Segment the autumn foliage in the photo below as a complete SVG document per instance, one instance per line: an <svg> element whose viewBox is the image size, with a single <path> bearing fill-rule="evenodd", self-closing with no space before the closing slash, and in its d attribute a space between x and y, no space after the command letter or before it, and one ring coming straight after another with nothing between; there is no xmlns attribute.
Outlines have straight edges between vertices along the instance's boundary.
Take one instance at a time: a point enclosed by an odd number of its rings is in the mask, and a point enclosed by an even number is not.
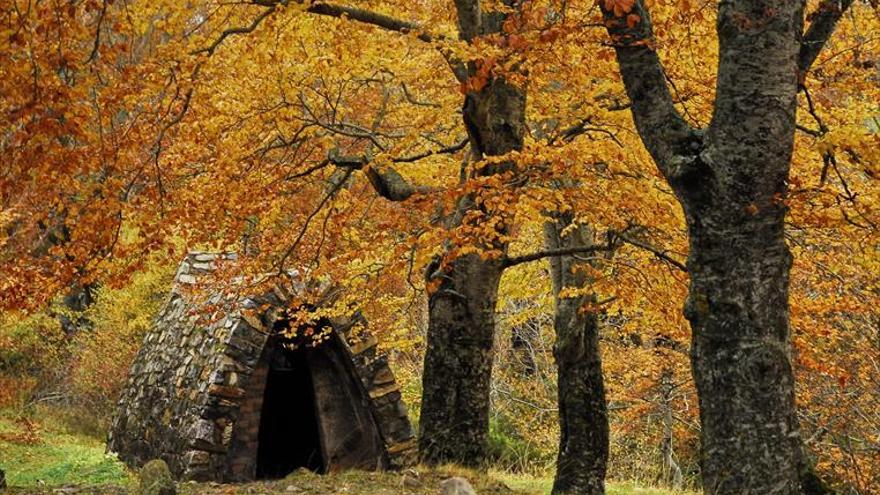
<svg viewBox="0 0 880 495"><path fill-rule="evenodd" d="M510 245L510 258L542 250L541 227L548 212L573 212L608 249L590 254L593 285L569 290L595 292L602 325L600 339L612 427L611 476L672 483L677 468L687 484L698 482L698 412L688 355L690 329L680 309L687 293L687 241L682 212L635 131L613 51L599 7L591 1L532 0L506 19L502 31L467 44L458 39L453 2L382 0L357 1L337 16L320 2L42 1L0 0L0 310L0 402L13 403L5 383L26 383L33 394L63 382L66 393L109 407L176 262L189 249L246 253L230 277L297 270L314 280L333 283L342 295L328 313L359 307L404 369L409 402L418 401L418 364L424 351L425 297L437 287L425 283L424 268L451 245L440 265L472 252L491 260L505 255L486 247L499 238ZM880 483L880 97L880 20L876 4L857 0L803 81L788 198L787 241L793 253L791 315L802 436L823 477L856 493L875 493ZM507 469L542 470L552 467L556 430L552 303L546 261L509 268L501 282L497 344L499 364L493 383L493 436L513 443L495 459ZM690 124L703 127L711 118L716 82L715 1L656 0L649 2L655 37L650 42L664 60L676 107ZM529 92L524 150L470 163L461 111L463 92L477 91L497 74ZM101 288L80 335L64 335L56 324L62 297L82 285ZM412 187L406 201L389 201L377 194L377 179L391 172ZM599 0L634 29L642 22L630 0ZM450 229L443 220L468 193L481 205ZM362 10L411 23L390 28L357 20ZM449 68L460 60L473 65L476 75L460 83ZM513 162L517 172L478 175L472 169ZM513 348L514 335L522 332L527 346ZM667 444L675 466L663 459Z"/></svg>

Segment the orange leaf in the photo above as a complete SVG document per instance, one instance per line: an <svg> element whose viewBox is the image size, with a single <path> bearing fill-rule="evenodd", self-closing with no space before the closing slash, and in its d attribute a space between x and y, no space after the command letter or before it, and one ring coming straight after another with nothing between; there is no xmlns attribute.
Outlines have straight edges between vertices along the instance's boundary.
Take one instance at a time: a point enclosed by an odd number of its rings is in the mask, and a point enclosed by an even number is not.
<svg viewBox="0 0 880 495"><path fill-rule="evenodd" d="M633 28L640 22L641 18L636 14L629 14L626 19L628 28Z"/></svg>

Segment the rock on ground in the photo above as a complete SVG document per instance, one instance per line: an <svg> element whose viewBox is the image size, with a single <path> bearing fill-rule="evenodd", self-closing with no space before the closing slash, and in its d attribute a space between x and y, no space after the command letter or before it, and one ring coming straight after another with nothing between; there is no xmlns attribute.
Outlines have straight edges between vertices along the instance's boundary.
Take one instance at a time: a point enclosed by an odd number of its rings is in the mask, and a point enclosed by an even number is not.
<svg viewBox="0 0 880 495"><path fill-rule="evenodd" d="M465 478L459 477L451 477L441 482L441 495L477 495L470 483Z"/></svg>
<svg viewBox="0 0 880 495"><path fill-rule="evenodd" d="M177 493L173 478L167 465L163 460L152 460L142 467L140 473L140 480L137 495L175 495Z"/></svg>

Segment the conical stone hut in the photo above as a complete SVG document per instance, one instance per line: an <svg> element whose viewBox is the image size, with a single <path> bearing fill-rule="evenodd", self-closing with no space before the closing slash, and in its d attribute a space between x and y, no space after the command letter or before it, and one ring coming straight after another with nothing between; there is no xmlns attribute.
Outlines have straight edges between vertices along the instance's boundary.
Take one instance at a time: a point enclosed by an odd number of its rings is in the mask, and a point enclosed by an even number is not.
<svg viewBox="0 0 880 495"><path fill-rule="evenodd" d="M293 346L276 332L283 320L278 317L301 288L295 283L276 285L265 295L249 296L212 294L190 288L204 283L218 264L235 261L235 254L190 253L179 267L170 297L144 340L134 362L111 427L107 448L135 468L156 457L165 460L174 474L181 479L235 481L281 477L301 467L324 473L346 469L382 469L402 467L413 459L415 450L414 434L387 358L376 350L376 339L365 330L365 322L358 317L319 322L315 327L332 329L321 344Z"/></svg>

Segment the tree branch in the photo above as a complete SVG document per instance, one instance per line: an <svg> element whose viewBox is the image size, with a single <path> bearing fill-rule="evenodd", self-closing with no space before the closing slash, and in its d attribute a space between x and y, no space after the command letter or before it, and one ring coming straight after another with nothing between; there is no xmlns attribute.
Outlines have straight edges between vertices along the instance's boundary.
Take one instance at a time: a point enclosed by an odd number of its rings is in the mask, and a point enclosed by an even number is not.
<svg viewBox="0 0 880 495"><path fill-rule="evenodd" d="M322 199L316 208L307 216L301 229L293 243L284 253L276 265L279 274L283 273L286 261L297 248L304 237L312 220L336 194L342 187L353 172L353 170L346 170L343 178L334 183L332 187Z"/></svg>
<svg viewBox="0 0 880 495"><path fill-rule="evenodd" d="M426 152L405 157L395 158L391 160L395 163L403 163L414 162L433 155L440 154L452 154L465 148L469 141L467 137L456 144L436 150L431 150Z"/></svg>
<svg viewBox="0 0 880 495"><path fill-rule="evenodd" d="M612 231L610 237L615 237L626 243L647 251L653 254L658 258L686 273L689 272L685 264L669 256L666 250L661 250L647 243L630 237L620 232Z"/></svg>
<svg viewBox="0 0 880 495"><path fill-rule="evenodd" d="M664 69L653 45L653 32L649 13L642 0L636 0L628 13L606 8L608 4L602 1L598 2L602 10L606 27L614 46L620 71L631 106L632 115L642 140L663 174L669 178L672 171L671 163L682 145L694 137L694 131L684 120L675 108L666 80Z"/></svg>
<svg viewBox="0 0 880 495"><path fill-rule="evenodd" d="M339 154L338 150L333 150L329 153L328 161L336 167L353 170L362 170L378 194L385 199L396 202L403 201L418 193L423 194L435 191L435 189L425 186L414 185L410 183L392 167L383 167L382 170L369 166L372 160L370 156L347 156ZM437 154L450 154L459 151L465 147L469 140L465 139L454 145L406 157L396 157L391 159L391 163L410 163Z"/></svg>
<svg viewBox="0 0 880 495"><path fill-rule="evenodd" d="M88 64L97 58L99 52L101 41L101 34L103 22L105 18L108 5L108 0L104 0L97 21L94 41L92 49L89 56L84 63Z"/></svg>
<svg viewBox="0 0 880 495"><path fill-rule="evenodd" d="M381 171L369 166L371 159L366 156L347 156L339 155L335 149L329 153L329 162L338 167L349 170L363 170L374 189L381 197L395 202L404 201L420 190L411 184L390 166Z"/></svg>
<svg viewBox="0 0 880 495"><path fill-rule="evenodd" d="M432 35L423 30L419 24L407 21L400 20L387 15L373 12L358 8L320 2L313 2L306 10L310 13L338 18L345 17L352 20L382 28L391 31L407 34L411 32L417 32L416 37L425 42L431 42L442 37Z"/></svg>
<svg viewBox="0 0 880 495"><path fill-rule="evenodd" d="M591 132L597 132L606 135L615 143L622 148L623 146L614 133L604 128L592 125L593 123L590 118L584 118L578 123L562 131L561 135L561 139L566 142L570 142L577 137L583 134L588 134ZM551 139L548 141L552 144L555 139Z"/></svg>
<svg viewBox="0 0 880 495"><path fill-rule="evenodd" d="M812 20L809 27L803 36L798 57L798 67L801 77L809 70L833 32L839 19L852 4L854 0L823 0L815 11L809 16Z"/></svg>
<svg viewBox="0 0 880 495"><path fill-rule="evenodd" d="M502 266L506 268L525 263L538 260L549 257L555 257L594 252L602 252L611 250L613 247L609 245L593 245L589 246L577 246L544 250L520 256L510 257L505 257L502 262Z"/></svg>
<svg viewBox="0 0 880 495"><path fill-rule="evenodd" d="M345 18L391 31L406 34L413 32L417 33L416 38L427 43L445 40L445 36L428 33L422 26L417 23L398 19L391 16L359 8L311 0L292 0L296 3L301 4L308 2L308 6L305 11L313 14L337 18ZM231 28L226 30L208 47L192 52L194 54L206 53L210 56L226 38L232 35L249 33L255 30L263 20L275 10L278 5L286 6L291 0L252 0L250 4L267 7L249 26ZM438 49L445 59L459 82L467 81L467 71L463 63L448 50L438 46Z"/></svg>
<svg viewBox="0 0 880 495"><path fill-rule="evenodd" d="M213 54L214 52L224 40L230 36L238 34L246 34L254 31L264 19L274 12L275 8L274 5L268 7L255 18L249 26L235 27L224 30L218 38L209 46L205 48L197 50L191 53L194 55L205 53L209 56Z"/></svg>
<svg viewBox="0 0 880 495"><path fill-rule="evenodd" d="M428 32L418 23L400 20L387 15L353 7L321 2L312 2L306 10L314 14L339 18L344 17L348 19L382 28L391 31L407 34L411 32L417 33L417 39L429 43L446 39L441 35L432 34ZM467 79L467 71L462 62L448 50L438 46L439 51L446 60L450 68L458 81L464 83ZM272 4L272 0L256 0L257 3L264 2ZM296 0L301 3L308 0Z"/></svg>

